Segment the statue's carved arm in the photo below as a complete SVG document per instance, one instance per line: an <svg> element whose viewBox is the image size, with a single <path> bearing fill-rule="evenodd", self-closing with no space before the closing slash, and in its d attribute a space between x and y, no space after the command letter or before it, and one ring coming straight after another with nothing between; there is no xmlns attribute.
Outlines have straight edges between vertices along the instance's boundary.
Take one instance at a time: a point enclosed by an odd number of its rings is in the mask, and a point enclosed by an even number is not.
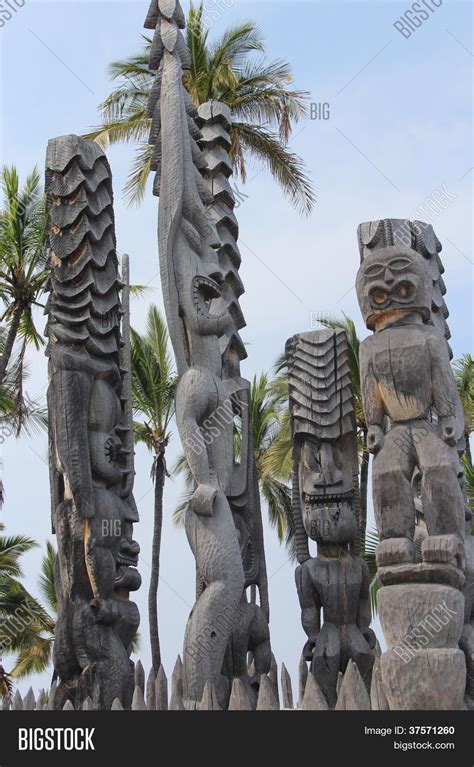
<svg viewBox="0 0 474 767"><path fill-rule="evenodd" d="M215 392L209 392L202 373L199 369L190 368L182 377L177 388L176 399L176 413L179 433L190 469L197 486L190 503L190 508L196 513L207 516L211 516L213 503L217 492L217 483L216 478L213 474L209 456L209 450L203 437L201 425L208 413L213 411L217 405L217 399L212 396Z"/></svg>
<svg viewBox="0 0 474 767"><path fill-rule="evenodd" d="M373 631L370 627L371 619L371 613L369 593L370 593L370 577L367 564L364 560L360 560L362 568L362 579L360 593L358 617L357 618L357 624L366 639L371 647L375 647L375 643L376 639Z"/></svg>
<svg viewBox="0 0 474 767"><path fill-rule="evenodd" d="M76 371L58 370L54 375L55 407L55 443L58 459L68 480L70 493L73 498L79 518L86 519L94 516L93 490L89 451L88 416L88 405L92 383L90 378L87 374Z"/></svg>
<svg viewBox="0 0 474 767"><path fill-rule="evenodd" d="M434 330L428 334L428 348L430 356L432 385L432 395L433 405L439 417L443 438L447 443L454 446L460 436L457 432L456 423L456 404L454 387L455 387L449 359L448 347L444 339Z"/></svg>
<svg viewBox="0 0 474 767"><path fill-rule="evenodd" d="M369 337L363 341L360 347L360 372L361 386L363 401L363 406L368 429L368 435L367 439L370 452L377 453L383 445L384 437L383 424L385 412L383 402L381 398L377 380L373 368L371 344L373 338Z"/></svg>
<svg viewBox="0 0 474 767"><path fill-rule="evenodd" d="M295 572L295 578L300 604L302 625L311 645L315 645L316 639L321 627L321 620L320 613L322 605L319 595L315 587L307 566L306 564L299 566Z"/></svg>

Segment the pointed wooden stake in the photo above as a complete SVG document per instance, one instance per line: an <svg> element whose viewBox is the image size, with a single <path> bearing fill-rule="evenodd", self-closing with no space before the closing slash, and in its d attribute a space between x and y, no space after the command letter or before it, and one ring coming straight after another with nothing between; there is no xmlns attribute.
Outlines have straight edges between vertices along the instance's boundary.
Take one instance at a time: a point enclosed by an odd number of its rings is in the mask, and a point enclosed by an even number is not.
<svg viewBox="0 0 474 767"><path fill-rule="evenodd" d="M156 710L160 711L164 710L168 710L168 681L163 666L161 665L156 678L155 685L155 702Z"/></svg>
<svg viewBox="0 0 474 767"><path fill-rule="evenodd" d="M299 680L298 678L299 686L299 693L298 704L300 708L302 706L302 702L304 698L308 675L308 665L302 654L299 663L298 672Z"/></svg>
<svg viewBox="0 0 474 767"><path fill-rule="evenodd" d="M201 702L199 706L199 711L214 711L221 710L218 701L216 692L213 684L208 680L205 685Z"/></svg>
<svg viewBox="0 0 474 767"><path fill-rule="evenodd" d="M281 668L281 679L282 697L283 709L294 709L292 688L291 679L289 673L284 663L282 663Z"/></svg>
<svg viewBox="0 0 474 767"><path fill-rule="evenodd" d="M30 687L27 692L24 699L23 704L23 711L31 711L35 710L36 706L36 702L34 693L31 687Z"/></svg>
<svg viewBox="0 0 474 767"><path fill-rule="evenodd" d="M257 705L257 710L279 710L278 701L276 697L273 685L267 675L263 674L260 678L260 684Z"/></svg>
<svg viewBox="0 0 474 767"><path fill-rule="evenodd" d="M328 710L328 705L324 695L321 690L312 672L308 676L304 695L301 706L301 710Z"/></svg>
<svg viewBox="0 0 474 767"><path fill-rule="evenodd" d="M356 664L351 660L349 660L343 679L335 708L335 710L371 710L370 699L366 688Z"/></svg>
<svg viewBox="0 0 474 767"><path fill-rule="evenodd" d="M140 660L136 663L134 676L135 678L135 687L140 687L142 692L143 696L145 695L145 674L143 666Z"/></svg>
<svg viewBox="0 0 474 767"><path fill-rule="evenodd" d="M149 673L146 686L146 700L147 710L156 710L156 703L155 680L155 676L154 671L152 666Z"/></svg>
<svg viewBox="0 0 474 767"><path fill-rule="evenodd" d="M243 681L239 678L234 678L228 708L229 711L243 711L252 710L251 704Z"/></svg>
<svg viewBox="0 0 474 767"><path fill-rule="evenodd" d="M142 689L140 686L136 686L134 692L132 703L132 710L137 711L145 711L147 710L145 701Z"/></svg>

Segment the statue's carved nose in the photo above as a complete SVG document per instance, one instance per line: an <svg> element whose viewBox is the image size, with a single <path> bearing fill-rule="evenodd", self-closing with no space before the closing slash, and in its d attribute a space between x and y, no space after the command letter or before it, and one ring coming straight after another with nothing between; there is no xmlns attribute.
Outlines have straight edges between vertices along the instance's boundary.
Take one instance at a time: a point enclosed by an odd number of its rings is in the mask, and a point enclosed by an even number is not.
<svg viewBox="0 0 474 767"><path fill-rule="evenodd" d="M389 268L386 268L384 274L384 280L387 285L389 285L393 283L394 282L394 278L393 274Z"/></svg>
<svg viewBox="0 0 474 767"><path fill-rule="evenodd" d="M333 447L329 442L324 442L320 444L319 456L321 469L321 473L317 476L320 477L319 485L328 486L334 486L342 484L343 480L342 472L337 467L334 462Z"/></svg>

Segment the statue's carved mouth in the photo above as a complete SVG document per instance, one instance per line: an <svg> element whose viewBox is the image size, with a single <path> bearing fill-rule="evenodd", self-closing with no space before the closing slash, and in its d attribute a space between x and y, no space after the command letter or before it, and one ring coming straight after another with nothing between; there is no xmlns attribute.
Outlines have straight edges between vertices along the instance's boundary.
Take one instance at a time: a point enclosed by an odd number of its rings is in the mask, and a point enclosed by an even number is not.
<svg viewBox="0 0 474 767"><path fill-rule="evenodd" d="M194 303L198 312L203 314L210 315L209 311L212 300L221 297L221 291L220 287L216 281L210 278L202 276L196 276L193 281L192 290Z"/></svg>
<svg viewBox="0 0 474 767"><path fill-rule="evenodd" d="M121 581L126 571L131 568L134 569L138 566L138 557L120 555L117 557L116 568L116 576L115 581L116 583Z"/></svg>
<svg viewBox="0 0 474 767"><path fill-rule="evenodd" d="M303 492L303 498L304 502L312 506L319 507L323 507L335 505L343 503L351 503L353 498L353 491L348 492L339 494L315 493L308 494L310 493Z"/></svg>

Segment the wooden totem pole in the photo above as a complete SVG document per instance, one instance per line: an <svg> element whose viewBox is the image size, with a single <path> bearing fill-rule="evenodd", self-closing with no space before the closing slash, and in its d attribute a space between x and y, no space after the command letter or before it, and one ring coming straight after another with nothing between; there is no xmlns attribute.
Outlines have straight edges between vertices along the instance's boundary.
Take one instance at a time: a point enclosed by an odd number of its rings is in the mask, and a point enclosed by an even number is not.
<svg viewBox="0 0 474 767"><path fill-rule="evenodd" d="M138 609L128 596L140 586L141 578L136 568L140 546L133 540L133 525L139 518L132 493L134 476L130 386L130 362L128 302L128 262L124 260L125 287L119 278L114 225L113 201L110 166L98 145L74 136L66 136L49 141L46 164L46 190L51 273L47 308L48 324L49 389L48 394L52 522L58 545L57 567L55 581L59 607L54 649L54 665L58 683L54 706L60 710L68 700L78 710L89 697L92 708L109 709L116 698L127 708L131 706L134 684L133 664L129 657L139 622Z"/></svg>
<svg viewBox="0 0 474 767"><path fill-rule="evenodd" d="M378 593L379 613L388 648L381 658L382 681L390 709L462 709L466 683L465 654L458 648L465 619L464 574L466 560L464 535L467 510L458 450L463 428L459 400L450 365L442 264L439 255L441 247L430 224L389 219L361 224L358 231L361 259L356 285L360 308L368 328L375 332L360 345L361 383L370 450L375 454L373 465L373 501L380 541L377 551L378 577L382 587ZM473 636L466 631L466 649Z"/></svg>
<svg viewBox="0 0 474 767"><path fill-rule="evenodd" d="M247 652L253 653L257 675L269 671L271 660L268 624L268 594L259 496L250 425L250 385L240 374L240 361L247 356L238 332L245 324L238 300L244 289L238 274L240 255L237 245L238 227L233 211L235 202L229 182L230 113L224 105L213 102L202 106L198 112L182 83L183 69L189 66L189 54L181 31L186 23L179 3L174 0L153 0L144 26L155 31L150 57L150 70L157 72L148 107L152 123L149 142L154 146L151 167L156 173L153 192L160 197L158 233L162 288L167 319L179 375L176 398L177 425L196 488L186 513L186 533L195 558L199 585L197 599L188 621L184 643L183 668L184 705L191 709L199 707L206 684L212 685L221 707L227 708L233 678L241 678L251 694L253 684L247 672ZM247 602L246 588L255 585L260 591L260 605ZM240 422L240 461L234 453L234 421Z"/></svg>
<svg viewBox="0 0 474 767"><path fill-rule="evenodd" d="M295 574L302 615L302 625L309 639L302 652L330 708L336 705L339 672L344 673L349 662L354 661L369 693L374 659L375 635L370 627L369 574L366 563L358 557L360 497L359 493L356 425L347 336L344 330L323 329L296 335L287 342L286 348L294 460L293 483L293 509L299 566ZM317 557L311 557L307 539L317 541Z"/></svg>

